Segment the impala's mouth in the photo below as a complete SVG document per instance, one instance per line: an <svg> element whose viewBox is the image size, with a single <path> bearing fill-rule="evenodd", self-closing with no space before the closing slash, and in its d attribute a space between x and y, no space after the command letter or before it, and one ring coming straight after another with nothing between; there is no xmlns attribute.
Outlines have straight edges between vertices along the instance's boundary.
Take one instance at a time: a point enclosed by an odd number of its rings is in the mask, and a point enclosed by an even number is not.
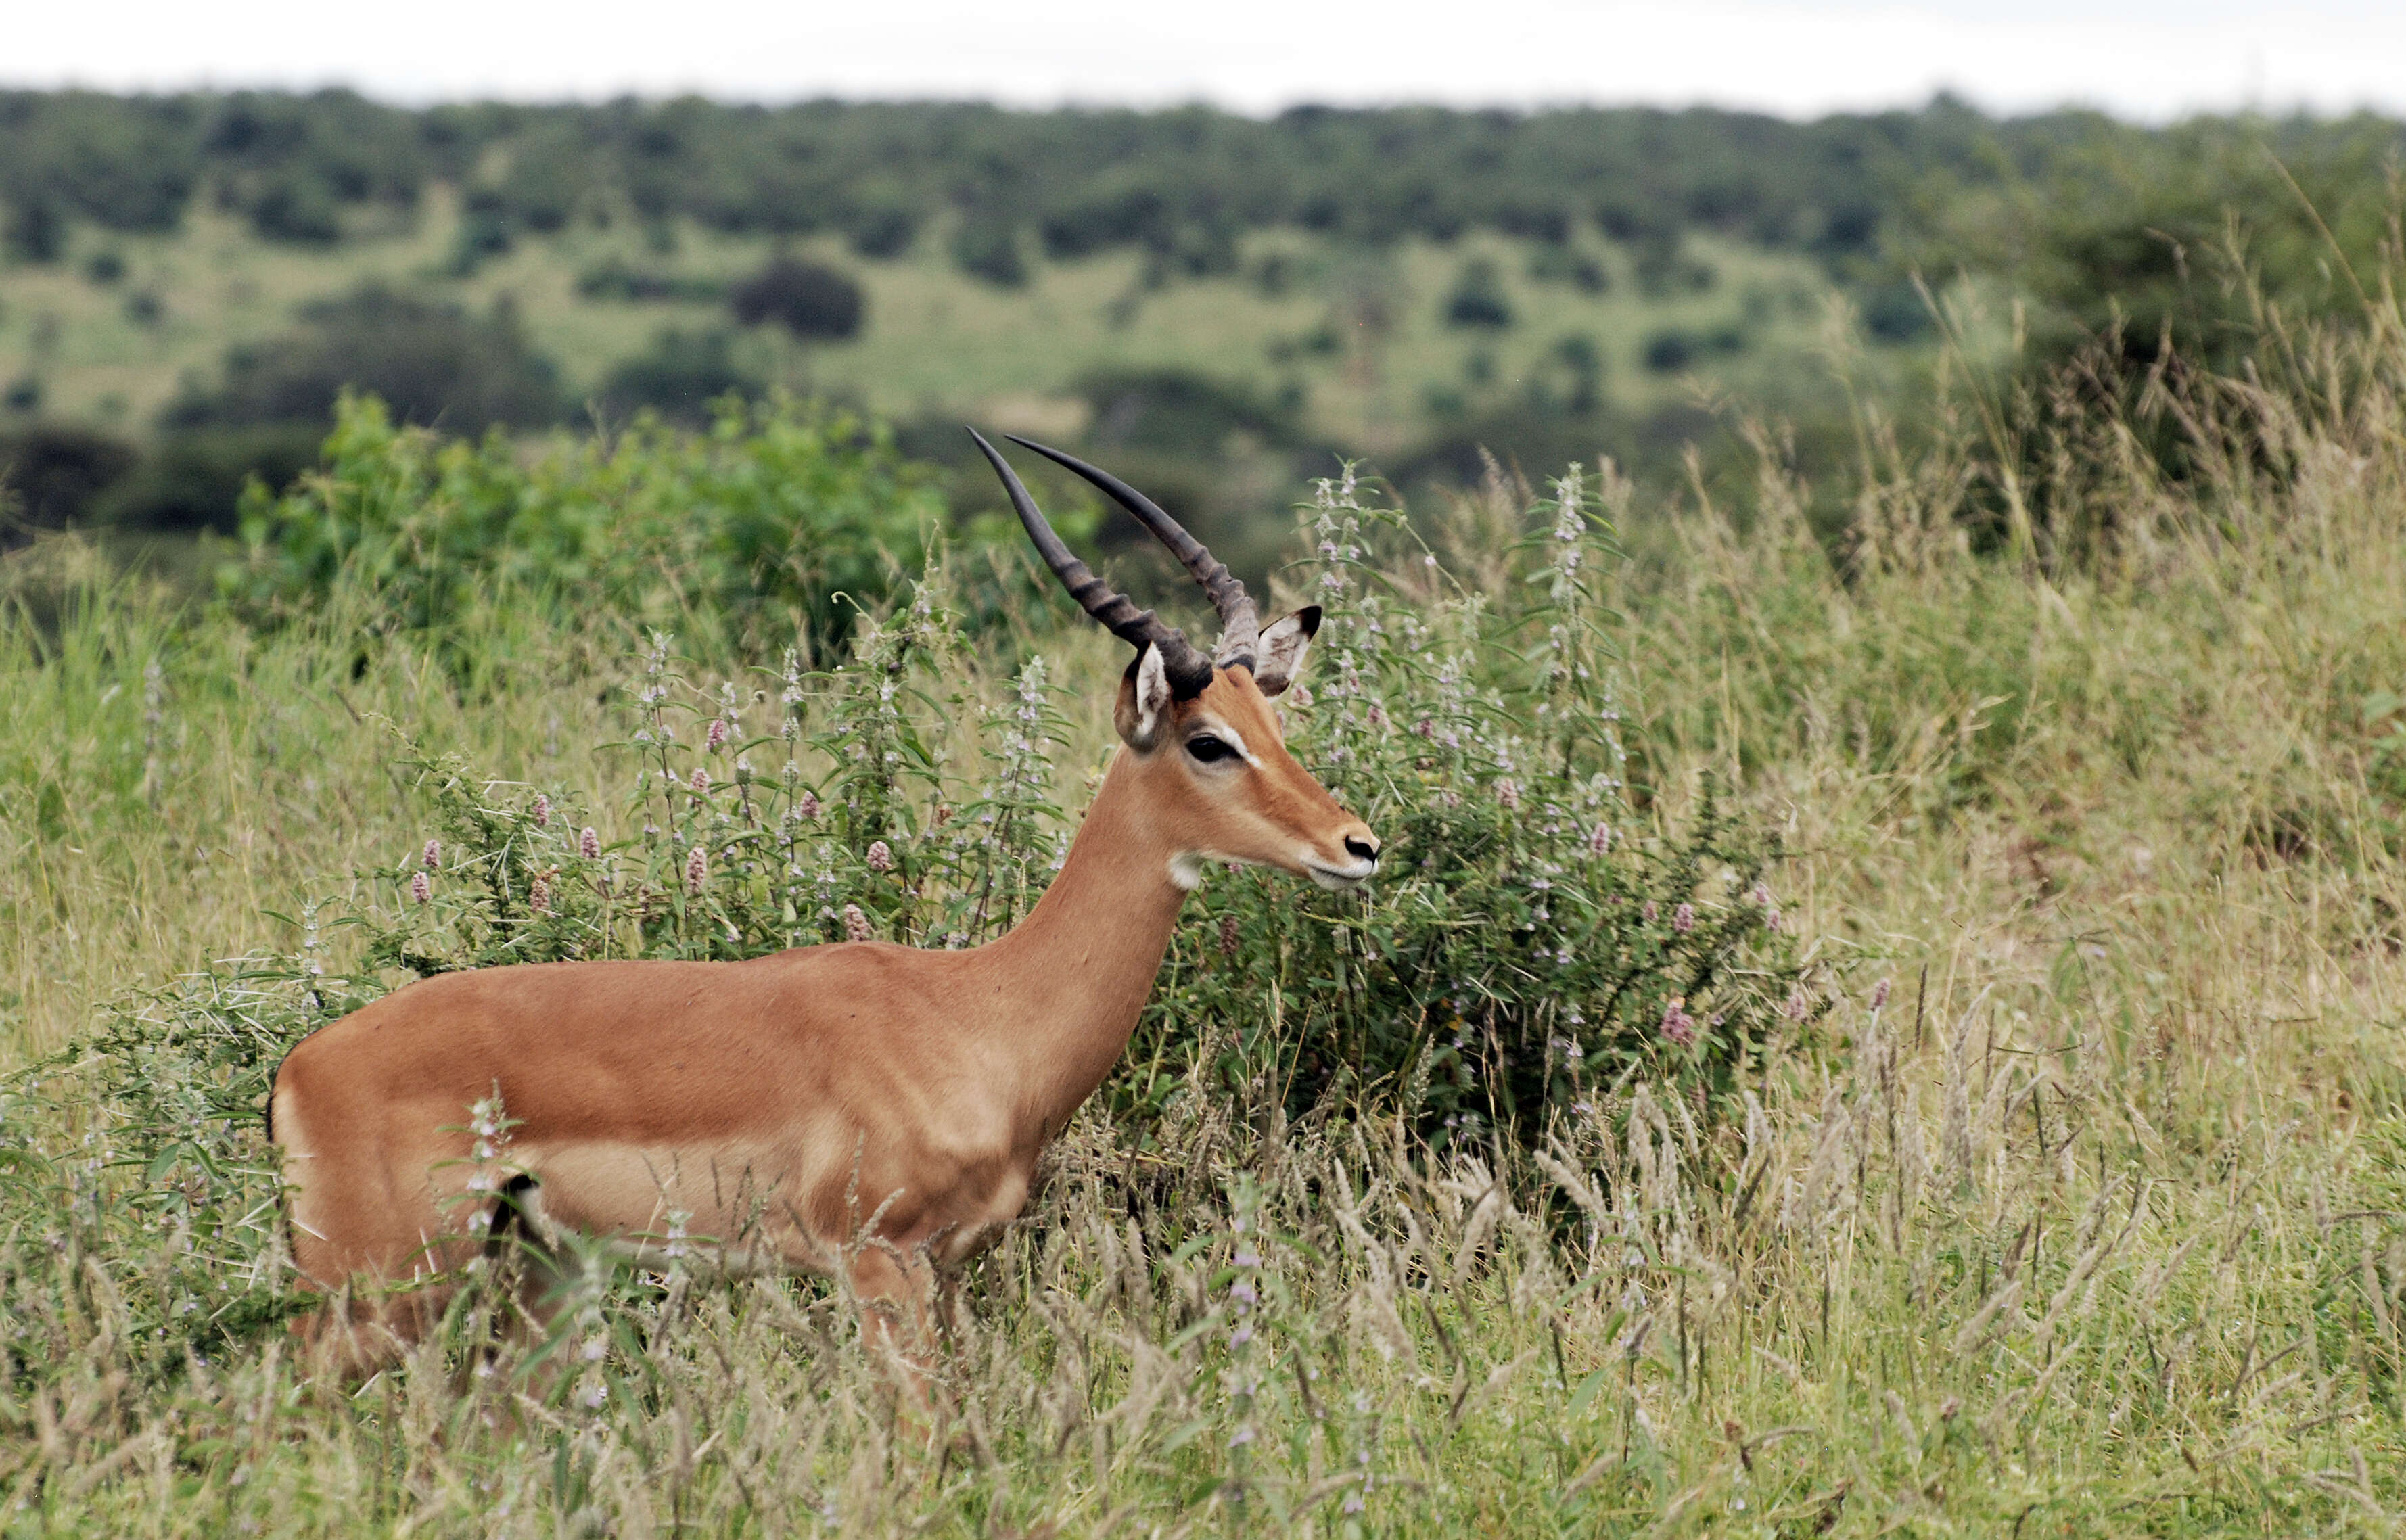
<svg viewBox="0 0 2406 1540"><path fill-rule="evenodd" d="M1329 891L1349 891L1361 885L1376 873L1378 864L1375 858L1359 860L1346 867L1334 867L1306 856L1302 863L1307 873L1315 883Z"/></svg>

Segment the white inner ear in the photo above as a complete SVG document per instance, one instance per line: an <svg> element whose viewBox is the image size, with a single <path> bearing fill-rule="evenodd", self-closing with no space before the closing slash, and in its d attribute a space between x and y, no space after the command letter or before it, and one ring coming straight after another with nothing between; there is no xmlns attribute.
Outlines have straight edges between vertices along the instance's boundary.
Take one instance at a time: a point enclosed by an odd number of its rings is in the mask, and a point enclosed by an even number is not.
<svg viewBox="0 0 2406 1540"><path fill-rule="evenodd" d="M1140 657L1135 683L1135 700L1138 716L1137 743L1149 747L1156 741L1159 728L1172 698L1160 648L1148 644Z"/></svg>
<svg viewBox="0 0 2406 1540"><path fill-rule="evenodd" d="M1266 695L1281 694L1299 673L1310 642L1296 615L1286 615L1262 631L1258 642L1258 663L1254 671L1257 687Z"/></svg>

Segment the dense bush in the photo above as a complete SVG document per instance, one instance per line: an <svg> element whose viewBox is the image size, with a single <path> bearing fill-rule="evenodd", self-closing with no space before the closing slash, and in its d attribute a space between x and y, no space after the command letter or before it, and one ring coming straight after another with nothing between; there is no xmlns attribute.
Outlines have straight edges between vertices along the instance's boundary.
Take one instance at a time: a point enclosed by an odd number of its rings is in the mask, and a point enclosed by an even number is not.
<svg viewBox="0 0 2406 1540"><path fill-rule="evenodd" d="M220 588L252 613L270 615L317 602L340 583L369 600L377 625L441 628L447 616L511 593L669 623L693 607L731 633L790 633L797 620L816 645L842 638L859 606L876 606L904 573L901 565L943 530L943 511L921 473L896 456L881 429L785 400L723 405L708 432L689 433L644 417L615 438L559 440L532 454L497 435L481 442L449 441L400 424L373 398L346 399L318 473L277 497L262 487L245 499L241 519L248 554L221 572Z"/></svg>

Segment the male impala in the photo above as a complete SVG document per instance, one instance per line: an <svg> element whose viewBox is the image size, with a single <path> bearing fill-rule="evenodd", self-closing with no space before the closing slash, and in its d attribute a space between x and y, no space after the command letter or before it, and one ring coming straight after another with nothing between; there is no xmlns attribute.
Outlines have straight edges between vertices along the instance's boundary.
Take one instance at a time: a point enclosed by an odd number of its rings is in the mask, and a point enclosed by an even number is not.
<svg viewBox="0 0 2406 1540"><path fill-rule="evenodd" d="M470 1180L469 1107L497 1091L513 1127L511 1192L531 1239L571 1228L641 1258L676 1213L723 1267L846 1272L874 1337L909 1354L926 1342L932 1270L965 1260L1021 1211L1039 1154L1121 1056L1153 982L1182 901L1210 860L1259 863L1343 889L1374 874L1380 842L1288 756L1269 700L1295 678L1320 615L1309 607L1262 629L1243 586L1159 507L1117 479L1062 453L1017 440L1099 486L1164 541L1215 601L1224 633L1212 657L1101 583L1068 550L1000 454L974 432L1041 557L1089 615L1139 649L1119 687L1113 721L1123 741L1060 872L1024 924L988 946L945 953L869 941L802 948L740 963L590 961L465 970L417 982L311 1035L282 1063L270 1102L270 1135L284 1153L296 1264L315 1287L349 1295L300 1325L326 1360L354 1375L373 1368L439 1319L460 1268L480 1250Z"/></svg>

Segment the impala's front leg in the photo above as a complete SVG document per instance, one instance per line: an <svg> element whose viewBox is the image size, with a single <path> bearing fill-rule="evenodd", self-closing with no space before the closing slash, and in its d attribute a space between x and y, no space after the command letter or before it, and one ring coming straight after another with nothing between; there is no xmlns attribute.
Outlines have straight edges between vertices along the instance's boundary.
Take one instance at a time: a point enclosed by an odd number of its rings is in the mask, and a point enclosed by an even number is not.
<svg viewBox="0 0 2406 1540"><path fill-rule="evenodd" d="M894 1379L899 1398L898 1414L901 1419L933 1428L935 1409L933 1390L936 1346L932 1307L934 1272L925 1252L907 1253L883 1237L864 1239L850 1264L848 1280L859 1316L864 1346Z"/></svg>

